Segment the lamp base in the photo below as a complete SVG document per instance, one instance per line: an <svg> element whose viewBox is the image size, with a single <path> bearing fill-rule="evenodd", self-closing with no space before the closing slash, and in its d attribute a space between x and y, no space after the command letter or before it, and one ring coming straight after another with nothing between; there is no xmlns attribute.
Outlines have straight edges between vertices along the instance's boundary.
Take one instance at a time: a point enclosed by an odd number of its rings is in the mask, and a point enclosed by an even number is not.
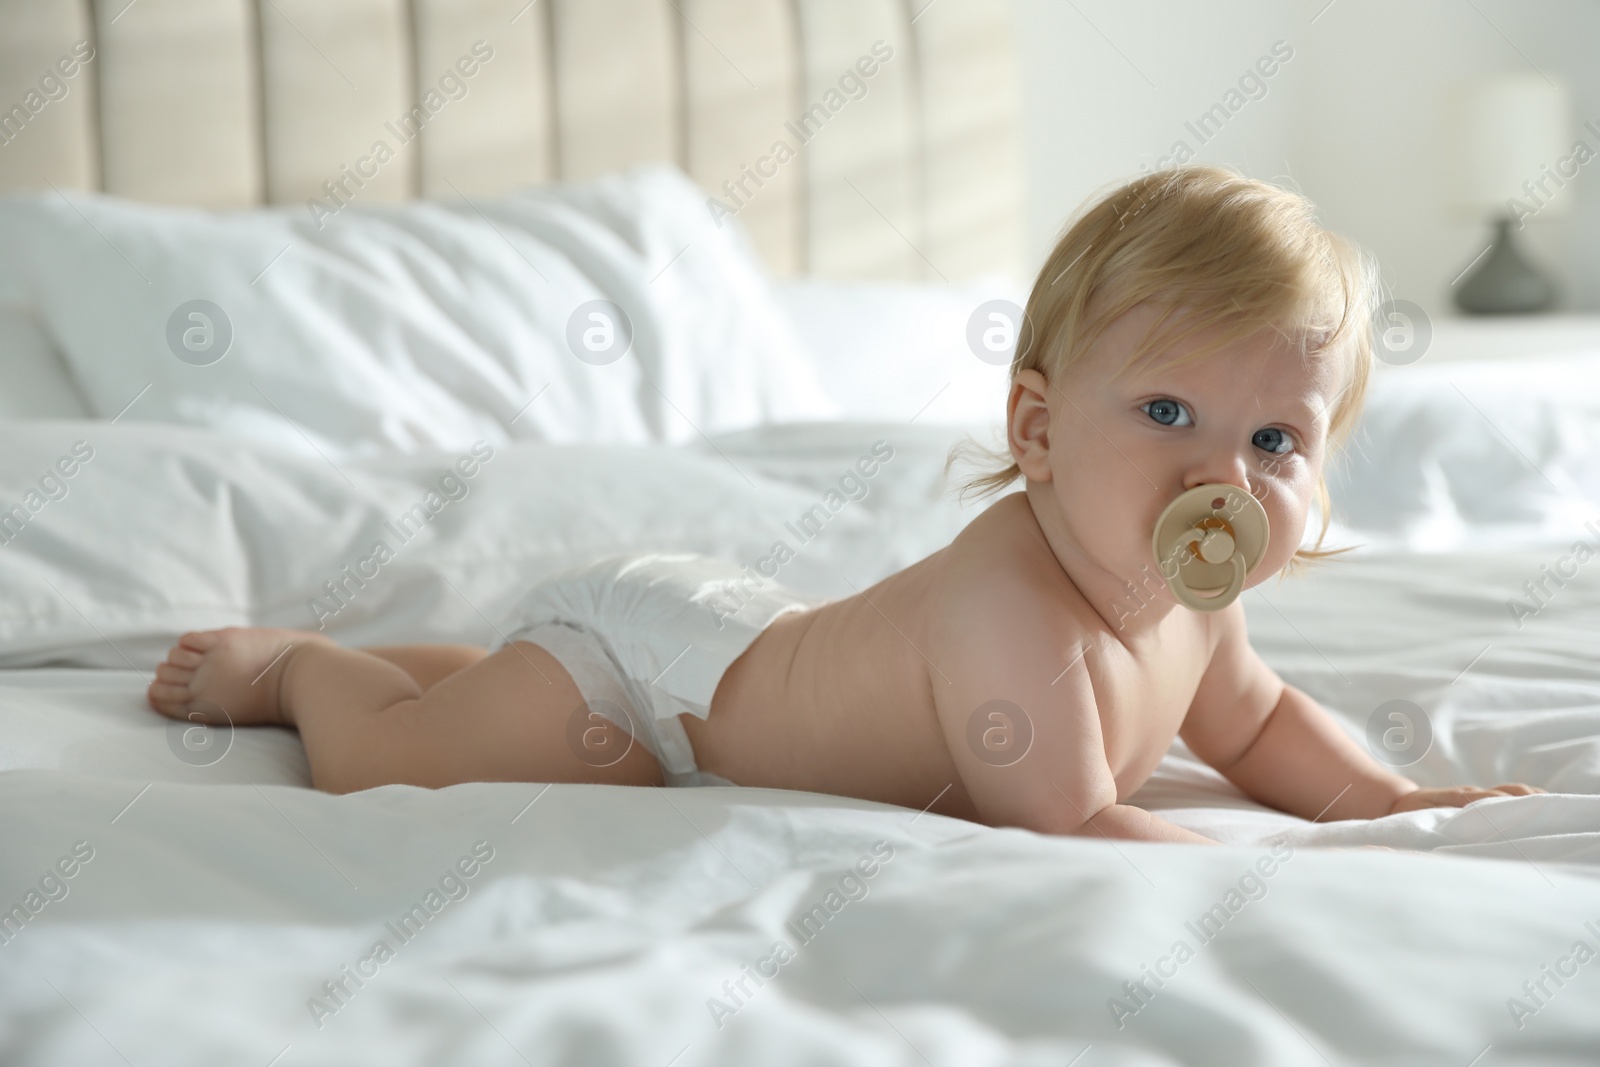
<svg viewBox="0 0 1600 1067"><path fill-rule="evenodd" d="M1513 242L1510 218L1496 219L1494 241L1488 254L1455 291L1454 302L1461 311L1471 314L1516 314L1543 311L1554 303L1557 293L1555 284L1522 255Z"/></svg>

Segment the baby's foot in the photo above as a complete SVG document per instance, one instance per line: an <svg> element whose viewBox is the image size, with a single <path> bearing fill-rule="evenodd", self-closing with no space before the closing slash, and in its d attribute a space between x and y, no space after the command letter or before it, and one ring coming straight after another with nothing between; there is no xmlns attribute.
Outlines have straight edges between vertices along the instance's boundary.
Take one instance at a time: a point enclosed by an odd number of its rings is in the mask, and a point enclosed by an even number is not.
<svg viewBox="0 0 1600 1067"><path fill-rule="evenodd" d="M231 627L183 634L158 669L147 694L151 707L169 717L211 723L290 725L280 707L280 682L285 666L296 650L309 643L330 641L322 633L283 629Z"/></svg>

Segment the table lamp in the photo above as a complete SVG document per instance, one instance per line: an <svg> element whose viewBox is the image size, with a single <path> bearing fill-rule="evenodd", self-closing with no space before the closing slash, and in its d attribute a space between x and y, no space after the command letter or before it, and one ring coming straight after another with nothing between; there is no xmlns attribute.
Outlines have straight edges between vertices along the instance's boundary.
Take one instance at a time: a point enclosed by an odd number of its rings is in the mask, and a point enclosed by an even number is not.
<svg viewBox="0 0 1600 1067"><path fill-rule="evenodd" d="M1567 214L1572 193L1569 187L1582 159L1575 159L1568 93L1538 74L1496 76L1473 85L1462 97L1456 206L1476 218L1490 218L1494 242L1455 287L1454 302L1461 311L1472 314L1528 313L1547 309L1557 298L1556 284L1520 252L1513 237L1533 218L1546 219Z"/></svg>

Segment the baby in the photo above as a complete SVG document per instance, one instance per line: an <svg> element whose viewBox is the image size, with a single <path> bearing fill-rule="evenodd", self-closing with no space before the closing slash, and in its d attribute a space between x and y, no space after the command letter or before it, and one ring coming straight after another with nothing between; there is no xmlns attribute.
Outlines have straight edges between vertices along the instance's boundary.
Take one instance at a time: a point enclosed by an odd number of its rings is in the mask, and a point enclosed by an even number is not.
<svg viewBox="0 0 1600 1067"><path fill-rule="evenodd" d="M148 689L150 704L169 717L298 728L316 788L342 793L396 782L436 788L469 781L586 782L637 785L733 784L835 793L1037 832L1157 841L1215 843L1124 801L1148 779L1176 737L1256 801L1306 819L1346 820L1542 791L1523 785L1425 789L1369 757L1312 698L1283 682L1251 649L1242 604L1184 606L1160 574L1151 536L1169 502L1200 485L1254 496L1271 532L1244 586L1330 553L1299 548L1313 495L1328 526L1323 461L1354 424L1367 383L1377 273L1369 259L1321 228L1303 197L1220 169L1187 166L1134 180L1080 214L1048 258L1029 298L1005 414L1009 456L970 486L984 492L1024 483L973 520L947 548L849 598L817 605L774 585L751 588L748 569L696 556L656 555L604 561L536 586L488 648L436 645L349 650L314 632L230 628L182 635Z"/></svg>

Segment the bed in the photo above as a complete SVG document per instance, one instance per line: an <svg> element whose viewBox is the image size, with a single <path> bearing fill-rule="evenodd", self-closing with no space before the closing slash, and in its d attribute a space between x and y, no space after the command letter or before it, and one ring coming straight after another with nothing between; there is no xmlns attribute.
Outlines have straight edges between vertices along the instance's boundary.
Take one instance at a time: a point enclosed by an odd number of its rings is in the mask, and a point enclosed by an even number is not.
<svg viewBox="0 0 1600 1067"><path fill-rule="evenodd" d="M9 1064L691 1064L1582 1063L1600 1050L1592 965L1600 939L1600 598L1599 351L1526 345L1511 358L1458 359L1445 329L1420 363L1378 367L1362 428L1331 474L1338 561L1245 594L1252 639L1271 665L1423 785L1527 780L1552 792L1359 822L1307 822L1253 804L1177 743L1132 802L1228 844L1219 850L1049 837L838 797L747 788L649 789L514 783L316 793L297 737L280 729L203 729L158 717L141 699L149 672L182 629L247 623L322 628L344 643L489 640L521 588L575 560L645 548L715 553L753 564L819 503L828 517L781 575L808 595L843 596L944 545L981 507L952 495L944 459L959 439L992 440L1005 372L968 343L975 310L1021 296L1007 25L998 5L863 3L244 3L113 2L0 5L0 79L49 69L81 39L96 50L1 154L0 400L0 1061ZM497 48L419 142L328 218L306 203L426 86L484 39ZM728 223L705 203L881 39L896 50L823 133ZM868 482L841 484L861 454L893 452ZM586 328L622 328L627 345L580 343ZM614 92L620 70L644 79L635 99Z"/></svg>

